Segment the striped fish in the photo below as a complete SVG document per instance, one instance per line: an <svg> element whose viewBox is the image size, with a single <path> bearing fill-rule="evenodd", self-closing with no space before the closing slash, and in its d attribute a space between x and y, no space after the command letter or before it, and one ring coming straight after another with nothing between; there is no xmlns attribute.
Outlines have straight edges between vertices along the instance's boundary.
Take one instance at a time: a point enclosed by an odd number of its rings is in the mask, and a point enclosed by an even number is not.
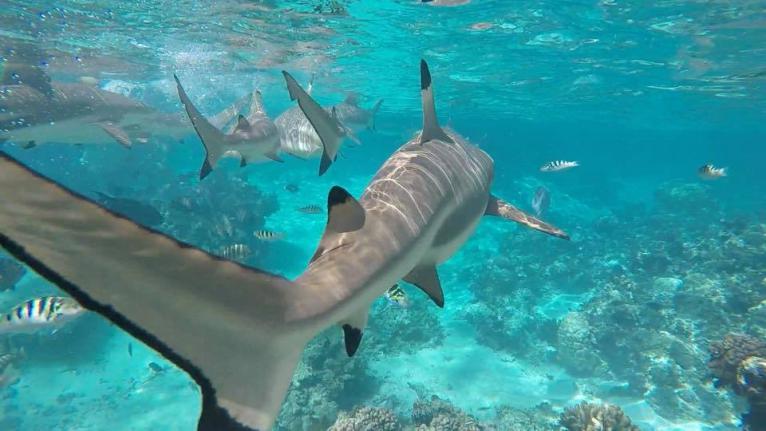
<svg viewBox="0 0 766 431"><path fill-rule="evenodd" d="M717 168L711 164L705 164L697 170L700 176L706 179L715 179L727 176L726 168Z"/></svg>
<svg viewBox="0 0 766 431"><path fill-rule="evenodd" d="M56 330L61 326L85 312L84 308L72 298L64 297L45 296L26 301L14 307L0 318L0 333L27 332L33 332L39 329L50 328Z"/></svg>
<svg viewBox="0 0 766 431"><path fill-rule="evenodd" d="M258 239L262 241L276 241L280 240L284 238L284 234L280 232L275 232L267 230L256 230L253 235Z"/></svg>
<svg viewBox="0 0 766 431"><path fill-rule="evenodd" d="M317 205L309 205L296 209L300 212L307 214L319 214L324 212L323 208Z"/></svg>
<svg viewBox="0 0 766 431"><path fill-rule="evenodd" d="M245 244L233 244L231 245L225 246L219 249L217 254L220 256L230 260L243 260L249 257L252 252L249 246Z"/></svg>
<svg viewBox="0 0 766 431"><path fill-rule="evenodd" d="M572 168L579 166L578 161L571 161L558 160L552 161L547 163L540 167L540 172L551 172L560 171Z"/></svg>
<svg viewBox="0 0 766 431"><path fill-rule="evenodd" d="M409 301L407 296L405 292L401 288L398 284L394 284L391 288L389 288L385 294L386 299L390 302L403 308L407 308L409 305Z"/></svg>

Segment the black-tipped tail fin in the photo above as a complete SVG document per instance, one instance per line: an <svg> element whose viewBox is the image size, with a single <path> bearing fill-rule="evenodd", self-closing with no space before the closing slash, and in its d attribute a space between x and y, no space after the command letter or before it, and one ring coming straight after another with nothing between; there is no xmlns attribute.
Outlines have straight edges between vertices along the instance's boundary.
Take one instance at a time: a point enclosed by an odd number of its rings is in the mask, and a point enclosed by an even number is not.
<svg viewBox="0 0 766 431"><path fill-rule="evenodd" d="M194 105L189 98L176 75L174 75L180 100L184 106L194 128L203 144L206 151L206 157L200 170L200 179L204 179L212 170L216 166L217 162L226 152L225 143L225 135L206 119Z"/></svg>
<svg viewBox="0 0 766 431"><path fill-rule="evenodd" d="M0 153L0 247L69 294L86 308L98 313L161 354L186 372L199 384L202 394L202 410L198 430L270 430L291 380L291 375L306 341L321 329L309 319L304 320L304 306L323 299L283 278L215 257L203 251L136 224L47 179Z"/></svg>
<svg viewBox="0 0 766 431"><path fill-rule="evenodd" d="M421 80L421 93L423 116L423 128L420 139L420 143L422 144L431 140L439 140L445 142L454 142L444 131L440 126L436 115L434 97L431 75L427 63L422 59L420 64Z"/></svg>
<svg viewBox="0 0 766 431"><path fill-rule="evenodd" d="M297 100L300 108L314 128L322 143L323 149L319 172L320 176L326 172L329 167L336 159L344 134L342 129L335 115L328 114L297 82L288 72L283 72L287 85L291 100Z"/></svg>

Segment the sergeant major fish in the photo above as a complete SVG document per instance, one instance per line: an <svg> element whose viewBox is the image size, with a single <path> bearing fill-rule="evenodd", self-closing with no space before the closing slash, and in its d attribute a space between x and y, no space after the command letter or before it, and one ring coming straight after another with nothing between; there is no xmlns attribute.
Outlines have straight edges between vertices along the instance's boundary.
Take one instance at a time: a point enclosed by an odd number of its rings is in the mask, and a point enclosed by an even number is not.
<svg viewBox="0 0 766 431"><path fill-rule="evenodd" d="M26 301L14 307L0 319L0 333L28 333L47 328L55 330L84 313L85 309L74 299L65 297L44 296Z"/></svg>
<svg viewBox="0 0 766 431"><path fill-rule="evenodd" d="M297 209L299 212L307 214L319 214L323 212L324 211L321 207L317 205L312 204Z"/></svg>
<svg viewBox="0 0 766 431"><path fill-rule="evenodd" d="M394 284L393 286L386 291L385 296L388 301L394 304L403 308L407 308L409 305L409 300L406 294L402 288L398 284Z"/></svg>
<svg viewBox="0 0 766 431"><path fill-rule="evenodd" d="M284 234L280 232L275 232L267 230L257 230L253 233L255 237L260 240L269 242L276 241L280 240L284 238Z"/></svg>
<svg viewBox="0 0 766 431"><path fill-rule="evenodd" d="M540 167L540 172L552 172L565 170L579 166L579 163L576 161L568 161L558 160L556 161L552 161L547 163Z"/></svg>
<svg viewBox="0 0 766 431"><path fill-rule="evenodd" d="M220 256L230 260L242 260L246 259L250 256L252 252L249 246L245 244L234 244L226 246L219 248L217 255L218 254Z"/></svg>
<svg viewBox="0 0 766 431"><path fill-rule="evenodd" d="M716 179L727 176L726 168L717 168L711 164L706 164L698 169L698 172L701 177L705 179Z"/></svg>

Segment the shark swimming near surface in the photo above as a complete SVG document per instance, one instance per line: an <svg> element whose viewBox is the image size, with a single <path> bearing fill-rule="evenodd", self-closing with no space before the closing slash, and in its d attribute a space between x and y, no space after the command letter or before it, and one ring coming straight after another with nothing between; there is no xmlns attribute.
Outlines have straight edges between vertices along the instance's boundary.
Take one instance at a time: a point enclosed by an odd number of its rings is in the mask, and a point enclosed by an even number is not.
<svg viewBox="0 0 766 431"><path fill-rule="evenodd" d="M353 131L357 132L364 129L375 130L375 117L379 109L383 102L380 98L369 110L359 106L358 101L358 95L355 93L349 93L344 101L334 106L337 115L340 122Z"/></svg>
<svg viewBox="0 0 766 431"><path fill-rule="evenodd" d="M283 162L277 154L280 148L280 135L275 124L267 115L264 108L261 94L258 90L252 94L251 103L248 115L238 114L236 125L231 131L222 130L202 115L188 97L177 76L174 76L181 101L205 149L206 157L200 170L200 179L205 178L212 170L220 159L229 153L236 153L240 158L240 166L269 160Z"/></svg>
<svg viewBox="0 0 766 431"><path fill-rule="evenodd" d="M323 236L305 272L293 281L220 258L128 220L67 189L5 155L0 155L0 246L72 296L86 308L99 313L167 358L190 375L202 389L202 407L197 429L206 431L269 430L277 417L295 367L307 342L327 327L339 326L344 333L346 354L353 357L361 343L371 303L402 279L422 289L438 306L444 306L444 297L435 266L450 257L470 237L483 215L498 216L560 238L569 238L563 231L521 211L491 194L493 162L489 155L453 131L440 128L434 106L431 77L427 64L421 61L422 131L385 160L358 201L338 185L330 190L327 201L328 217ZM335 118L316 103L285 71L288 90L321 137L326 158L333 159L343 135Z"/></svg>

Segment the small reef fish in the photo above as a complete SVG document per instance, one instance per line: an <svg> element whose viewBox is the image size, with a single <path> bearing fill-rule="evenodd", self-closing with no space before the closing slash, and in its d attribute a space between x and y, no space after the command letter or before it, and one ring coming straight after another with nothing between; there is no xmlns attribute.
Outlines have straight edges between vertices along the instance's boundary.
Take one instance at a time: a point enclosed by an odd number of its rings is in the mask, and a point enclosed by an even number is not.
<svg viewBox="0 0 766 431"><path fill-rule="evenodd" d="M267 230L256 230L253 235L258 239L262 241L276 241L280 240L284 238L284 234L280 232L275 232Z"/></svg>
<svg viewBox="0 0 766 431"><path fill-rule="evenodd" d="M394 284L393 286L386 291L385 296L388 301L403 308L407 308L409 305L409 300L405 292L401 288L398 284Z"/></svg>
<svg viewBox="0 0 766 431"><path fill-rule="evenodd" d="M308 205L297 209L299 212L307 214L319 214L324 212L323 208L317 205Z"/></svg>
<svg viewBox="0 0 766 431"><path fill-rule="evenodd" d="M149 361L148 366L153 372L158 373L165 371L165 368L161 366L155 362L150 362Z"/></svg>
<svg viewBox="0 0 766 431"><path fill-rule="evenodd" d="M547 163L540 167L540 172L551 172L560 171L580 166L577 161L571 161L557 160L553 161Z"/></svg>
<svg viewBox="0 0 766 431"><path fill-rule="evenodd" d="M0 319L0 333L19 332L33 332L39 329L48 328L56 329L87 311L72 298L62 297L45 296L26 301L14 307Z"/></svg>
<svg viewBox="0 0 766 431"><path fill-rule="evenodd" d="M296 185L291 183L286 185L285 185L284 189L289 192L291 193L295 193L299 191L299 187Z"/></svg>
<svg viewBox="0 0 766 431"><path fill-rule="evenodd" d="M18 349L20 350L11 351L0 354L0 388L9 386L18 381L19 374L15 366L26 357L24 349Z"/></svg>
<svg viewBox="0 0 766 431"><path fill-rule="evenodd" d="M218 252L218 255L227 259L234 260L242 260L247 258L251 255L252 251L248 245L244 244L232 244L232 245L221 247Z"/></svg>
<svg viewBox="0 0 766 431"><path fill-rule="evenodd" d="M127 348L129 356L131 357L133 356L133 352L132 343L128 343L128 347Z"/></svg>
<svg viewBox="0 0 766 431"><path fill-rule="evenodd" d="M715 179L727 176L726 168L717 168L711 164L706 164L701 167L697 170L700 176L705 179Z"/></svg>
<svg viewBox="0 0 766 431"><path fill-rule="evenodd" d="M534 210L537 217L540 217L548 208L550 203L550 199L549 192L545 187L538 187L532 200L532 207Z"/></svg>

